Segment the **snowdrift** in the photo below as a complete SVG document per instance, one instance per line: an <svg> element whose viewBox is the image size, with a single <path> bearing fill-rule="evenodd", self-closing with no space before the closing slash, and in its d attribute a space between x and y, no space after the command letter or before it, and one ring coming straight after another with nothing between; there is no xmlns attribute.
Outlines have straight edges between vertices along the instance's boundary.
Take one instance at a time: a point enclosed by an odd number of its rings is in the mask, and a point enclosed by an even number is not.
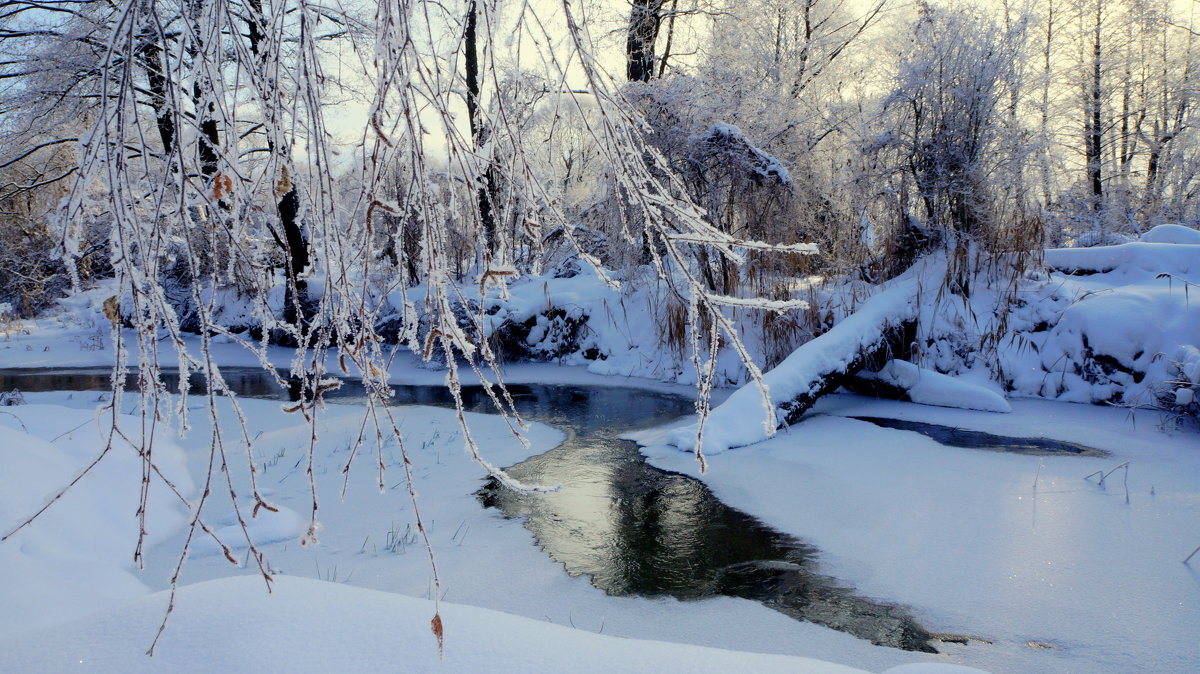
<svg viewBox="0 0 1200 674"><path fill-rule="evenodd" d="M9 634L82 616L117 601L149 593L148 588L130 572L139 526L137 514L143 466L137 449L117 436L109 453L93 470L47 509L32 526L18 530L0 545L0 595L4 608L0 613L0 633ZM50 501L102 451L111 417L53 405L8 406L0 416L0 536L6 536ZM158 479L151 482L146 519L148 546L163 540L184 524L186 514L177 497ZM185 495L194 491L181 448L158 437L153 450L155 464ZM121 421L124 429L140 429L139 419L127 416Z"/></svg>
<svg viewBox="0 0 1200 674"><path fill-rule="evenodd" d="M297 577L278 576L269 595L259 577L240 576L181 587L177 607L153 657L144 654L167 606L167 592L157 593L105 613L66 626L0 642L0 671L61 671L87 666L98 671L143 672L279 671L302 672L368 671L517 672L582 672L685 671L722 673L736 671L854 674L864 670L801 657L740 652L678 644L611 637L481 608L444 603L440 606L445 629L445 654L441 657L429 624L435 608L432 601Z"/></svg>

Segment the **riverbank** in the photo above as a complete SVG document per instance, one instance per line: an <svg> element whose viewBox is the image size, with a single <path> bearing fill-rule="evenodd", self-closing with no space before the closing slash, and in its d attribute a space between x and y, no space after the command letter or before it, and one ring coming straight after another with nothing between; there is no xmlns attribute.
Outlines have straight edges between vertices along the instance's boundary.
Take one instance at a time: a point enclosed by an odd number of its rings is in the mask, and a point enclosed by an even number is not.
<svg viewBox="0 0 1200 674"><path fill-rule="evenodd" d="M536 546L528 529L478 505L482 471L463 452L451 411L420 407L396 409L417 469L416 482L441 572L444 599L602 634L818 658L878 671L907 662L962 663L999 671L1118 671L1142 668L1176 672L1198 663L1188 640L1200 627L1200 615L1187 598L1196 581L1180 560L1196 539L1200 471L1191 435L1163 433L1150 413L1131 419L1121 410L1038 401L1016 401L1010 416L942 409L839 395L822 404L818 415L772 441L715 456L704 480L721 499L821 548L820 569L869 596L907 604L927 628L985 638L989 643L937 644L944 654L933 656L880 648L846 634L791 619L751 601L728 598L688 601L607 596L582 577L572 577ZM348 440L362 413L352 406L328 406L314 472L322 497L320 546L299 546L309 496L302 463L309 426L270 401L242 400L254 433L263 491L282 513L262 516L258 537L274 571L417 597L430 596L429 562L415 536L393 450L387 452L392 481L382 497L374 487L373 456L357 466L344 500L338 496ZM910 418L1013 435L1041 435L1080 442L1113 452L1111 457L1031 457L946 448L914 433L885 429L842 416ZM562 434L536 423L524 449L497 417L470 415L470 423L493 462L505 466L555 446ZM146 571L135 574L147 591L165 587L178 553L178 533L148 551ZM184 584L255 572L231 567L215 548L200 546L184 570ZM26 401L78 409L83 421L91 420L97 394L29 393ZM194 479L206 455L206 418L194 414L196 426L179 444L189 456ZM650 460L661 467L696 475L695 458L678 450L655 447L648 435ZM1130 503L1124 503L1123 472L1110 476L1104 490L1082 478L1092 470L1107 470L1130 460ZM570 379L573 369L530 365L527 372ZM233 526L214 509L214 521Z"/></svg>
<svg viewBox="0 0 1200 674"><path fill-rule="evenodd" d="M537 547L522 523L481 507L475 493L482 483L482 469L463 453L453 411L424 407L395 408L413 461L420 506L435 551L445 602L476 606L609 637L640 638L641 650L656 650L658 641L820 659L813 671L825 671L827 662L843 662L877 672L899 664L947 659L874 646L865 641L809 623L801 623L746 599L720 598L692 603L663 598L611 597L593 587L586 577L572 577ZM383 495L375 488L374 455L360 456L344 499L339 496L348 440L361 420L361 408L330 404L324 413L313 473L321 496L319 545L300 546L310 499L303 461L310 431L304 420L282 411L279 402L241 399L255 443L260 489L280 513L263 512L250 524L274 573L428 599L431 593L430 563L415 533L395 447L384 448L388 479ZM54 635L65 644L87 633L93 644L106 629L128 630L119 617L132 611L140 625L163 599L145 592L166 589L184 534L177 530L147 551L145 571L136 571L125 556L108 566L142 584L72 625L45 625L36 635L12 612L4 630L6 649L0 649L0 663L29 662L5 659L33 657L24 643L45 643ZM245 554L227 497L217 488L206 512L243 567L232 567L214 546L199 542L183 570L182 585L240 575L262 594L248 596L230 616L266 616L277 610ZM26 393L28 405L11 408L19 417L0 415L0 424L21 433L17 420L29 409L76 430L69 437L95 432L94 411L98 393ZM491 460L504 466L553 447L563 437L557 431L536 423L529 432L530 448L521 447L498 417L469 415L470 426ZM205 590L183 595L167 633L185 650L210 642L181 634L174 628L211 620L202 614L216 599L186 601ZM193 413L194 428L177 442L188 457L187 466L198 484L207 464L209 428L206 416ZM121 636L105 655L138 667L153 636L152 629L140 638ZM396 641L366 654L425 648L437 652L432 635L424 628L414 633L397 633ZM449 610L446 619L447 648L464 648L474 655L498 646L465 641ZM650 671L655 658L604 660L616 671ZM46 579L44 595L19 575L29 602L53 601L53 578ZM258 637L210 630L209 634L231 641L233 651L251 646L242 639ZM405 606L420 608L424 626L432 615L432 602ZM699 665L706 652L698 651L679 662ZM744 655L748 667L771 662ZM807 664L788 660L787 666L805 672ZM222 419L230 419L227 401L220 402ZM62 432L46 426L46 442ZM550 654L566 658L567 652L551 647ZM235 483L244 494L244 475ZM546 643L570 643L545 636Z"/></svg>
<svg viewBox="0 0 1200 674"><path fill-rule="evenodd" d="M822 550L824 567L862 592L908 604L929 627L984 639L940 647L954 660L993 671L1194 671L1200 664L1194 636L1200 632L1200 609L1195 558L1190 566L1180 563L1200 541L1200 449L1194 432L1163 430L1171 424L1161 413L1032 400L1012 400L1013 413L1003 415L838 395L822 400L813 415L768 441L709 457L709 472L700 476L693 456L666 445L662 429L637 435L652 464L702 478L725 503L755 514L772 527L802 535ZM1015 436L1043 437L1088 445L1112 453L1107 457L1019 455L943 446L917 433L882 428L851 416L899 418ZM1098 476L1113 470L1101 487Z"/></svg>

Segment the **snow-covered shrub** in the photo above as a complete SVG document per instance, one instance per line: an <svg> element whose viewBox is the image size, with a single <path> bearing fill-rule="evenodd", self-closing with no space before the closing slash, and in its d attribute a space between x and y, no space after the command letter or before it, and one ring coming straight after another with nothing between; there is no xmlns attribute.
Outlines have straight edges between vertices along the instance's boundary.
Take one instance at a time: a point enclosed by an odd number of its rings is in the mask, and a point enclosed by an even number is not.
<svg viewBox="0 0 1200 674"><path fill-rule="evenodd" d="M1162 384L1157 393L1157 398L1161 407L1175 415L1180 419L1190 419L1195 423L1200 423L1200 347L1188 345L1180 348L1176 357L1169 359L1170 372L1171 378Z"/></svg>
<svg viewBox="0 0 1200 674"><path fill-rule="evenodd" d="M5 337L9 337L15 331L22 330L20 321L12 305L7 302L0 302L0 331Z"/></svg>
<svg viewBox="0 0 1200 674"><path fill-rule="evenodd" d="M1088 247L1111 246L1119 245L1134 240L1132 236L1120 232L1108 231L1098 228L1094 228L1085 230L1070 238L1070 242L1073 247Z"/></svg>
<svg viewBox="0 0 1200 674"><path fill-rule="evenodd" d="M69 286L69 280L64 265L55 252L56 238L47 226L19 219L0 217L0 302L7 304L11 318L32 316L48 307L64 295ZM89 260L102 251L95 250Z"/></svg>
<svg viewBox="0 0 1200 674"><path fill-rule="evenodd" d="M532 315L523 321L507 320L494 329L490 337L493 348L501 358L509 360L529 360L552 361L586 350L591 360L603 356L592 346L584 347L588 318L579 307L569 309L550 307L543 311Z"/></svg>

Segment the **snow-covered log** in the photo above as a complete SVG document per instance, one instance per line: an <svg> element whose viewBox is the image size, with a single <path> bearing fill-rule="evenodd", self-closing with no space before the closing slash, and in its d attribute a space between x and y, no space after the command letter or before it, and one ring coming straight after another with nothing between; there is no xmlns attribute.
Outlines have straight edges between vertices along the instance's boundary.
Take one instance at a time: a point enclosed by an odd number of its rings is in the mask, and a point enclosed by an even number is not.
<svg viewBox="0 0 1200 674"><path fill-rule="evenodd" d="M1012 412L1011 405L1002 394L978 384L923 368L903 360L893 359L877 372L862 372L845 380L844 386L853 392L929 405L1005 413Z"/></svg>
<svg viewBox="0 0 1200 674"><path fill-rule="evenodd" d="M855 312L822 335L802 345L775 368L763 376L772 408L765 419L761 391L754 382L743 386L709 414L704 429L702 450L707 454L715 454L730 448L748 445L767 439L781 426L795 422L822 396L836 389L848 378L870 364L885 364L917 316L918 275L910 272L870 299ZM694 449L697 428L693 425L678 429L669 436L669 442L682 449Z"/></svg>
<svg viewBox="0 0 1200 674"><path fill-rule="evenodd" d="M1148 243L1162 243L1188 245L1200 245L1200 230L1178 224L1161 224L1144 233L1139 240Z"/></svg>
<svg viewBox="0 0 1200 674"><path fill-rule="evenodd" d="M1045 251L1045 264L1051 269L1065 274L1077 276L1108 273L1118 269L1174 274L1187 274L1195 264L1200 251L1195 245L1164 243L1131 242L1119 245L1084 248L1051 249Z"/></svg>

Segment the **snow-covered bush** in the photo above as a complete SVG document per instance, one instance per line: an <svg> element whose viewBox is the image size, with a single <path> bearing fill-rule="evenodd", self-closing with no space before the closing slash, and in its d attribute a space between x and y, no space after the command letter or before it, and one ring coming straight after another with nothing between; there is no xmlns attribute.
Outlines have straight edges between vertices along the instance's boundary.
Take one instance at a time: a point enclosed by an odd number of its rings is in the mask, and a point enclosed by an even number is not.
<svg viewBox="0 0 1200 674"><path fill-rule="evenodd" d="M1168 360L1170 378L1161 385L1157 392L1157 398L1161 407L1175 414L1180 419L1190 419L1194 423L1200 423L1200 346L1188 345L1180 348L1176 356Z"/></svg>
<svg viewBox="0 0 1200 674"><path fill-rule="evenodd" d="M44 224L0 216L0 303L8 304L10 319L32 316L42 311L64 296L69 286L69 279L62 261L55 253L55 237Z"/></svg>
<svg viewBox="0 0 1200 674"><path fill-rule="evenodd" d="M14 331L21 330L20 321L12 305L7 302L0 302L0 332L6 337L10 337Z"/></svg>

